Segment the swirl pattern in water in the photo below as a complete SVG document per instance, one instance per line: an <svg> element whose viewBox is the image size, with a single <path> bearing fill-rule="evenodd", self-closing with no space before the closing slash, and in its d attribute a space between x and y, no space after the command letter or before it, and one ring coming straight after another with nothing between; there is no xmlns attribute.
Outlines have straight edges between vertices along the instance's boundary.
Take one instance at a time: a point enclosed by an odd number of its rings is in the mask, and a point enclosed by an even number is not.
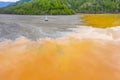
<svg viewBox="0 0 120 80"><path fill-rule="evenodd" d="M14 41L8 40L1 42L0 43L0 80L120 80L120 30L119 25L118 27L102 29L98 28L94 28L87 26L78 26L78 27L71 30L74 32L71 32L65 36L63 37L54 39L50 38L45 38L47 39L40 38L40 39L36 41L32 41L26 38L22 37L18 38ZM22 25L24 23L20 21ZM6 38L10 38L7 35ZM29 39L30 33L29 36L27 35ZM24 33L27 34L29 33Z"/></svg>
<svg viewBox="0 0 120 80"><path fill-rule="evenodd" d="M42 39L35 42L34 41L30 41L24 38L17 38L15 42L9 41L1 42L0 45L0 80L120 80L120 75L119 77L120 71L120 42L118 36L117 35L118 32L114 34L114 29L111 28L110 30L106 29L107 30L88 28L89 27L84 28L81 33L81 28L76 30L76 32L72 33L66 37L57 39ZM111 36L113 35L117 36L115 39ZM90 33L88 33L84 32L86 31ZM103 32L103 34L100 33ZM113 34L111 35L108 34Z"/></svg>

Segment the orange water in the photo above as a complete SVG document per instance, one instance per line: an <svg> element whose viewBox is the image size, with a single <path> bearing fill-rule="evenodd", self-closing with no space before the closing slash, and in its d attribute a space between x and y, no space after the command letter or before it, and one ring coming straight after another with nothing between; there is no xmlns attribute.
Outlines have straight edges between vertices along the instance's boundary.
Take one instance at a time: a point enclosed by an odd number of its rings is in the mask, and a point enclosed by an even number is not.
<svg viewBox="0 0 120 80"><path fill-rule="evenodd" d="M10 41L5 41L0 43L0 80L120 80L120 27L111 28L103 29L93 28L86 26L79 26L79 28L69 35L64 37L65 38L57 39L45 39L39 40L35 42L29 40L25 38L19 38L15 41L14 42ZM109 15L95 15L97 16L91 15L85 15L84 19L88 25L96 27L105 27L103 28L114 26L120 26L119 22L120 20L119 18L120 16L118 15L113 16Z"/></svg>
<svg viewBox="0 0 120 80"><path fill-rule="evenodd" d="M117 26L120 26L120 14L87 14L82 16L83 22L85 22L85 25L94 26L92 27L101 28L105 28ZM81 15L80 14L80 16L81 16Z"/></svg>
<svg viewBox="0 0 120 80"><path fill-rule="evenodd" d="M82 40L71 38L66 39L50 40L51 39L42 40L35 42L30 41L24 38L19 38L14 42L8 41L0 43L0 80L120 80L120 43L119 41L109 40Z"/></svg>

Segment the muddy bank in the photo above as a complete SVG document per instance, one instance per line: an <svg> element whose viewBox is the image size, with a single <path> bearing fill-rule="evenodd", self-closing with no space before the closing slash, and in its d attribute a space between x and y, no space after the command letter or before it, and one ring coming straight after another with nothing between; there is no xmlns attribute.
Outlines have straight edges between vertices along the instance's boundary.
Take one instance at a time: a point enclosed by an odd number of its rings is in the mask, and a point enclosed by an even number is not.
<svg viewBox="0 0 120 80"><path fill-rule="evenodd" d="M64 36L70 33L71 31L72 33L72 28L75 28L75 24L81 23L80 22L80 20L78 16L77 15L67 16L48 16L49 21L45 22L45 20L44 22L45 16L32 16L28 15L30 16L20 15L6 15L0 14L0 41L6 40L7 39L14 40L19 37L22 36L23 36L29 39L34 40L41 38L45 38L47 37L52 38L56 38Z"/></svg>

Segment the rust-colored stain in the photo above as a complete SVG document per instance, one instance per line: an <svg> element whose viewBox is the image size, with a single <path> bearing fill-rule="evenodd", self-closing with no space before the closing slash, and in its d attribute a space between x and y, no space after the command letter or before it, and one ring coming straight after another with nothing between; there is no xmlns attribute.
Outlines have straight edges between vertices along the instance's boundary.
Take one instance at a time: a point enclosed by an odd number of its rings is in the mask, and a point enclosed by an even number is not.
<svg viewBox="0 0 120 80"><path fill-rule="evenodd" d="M58 40L42 40L35 42L30 41L24 38L19 38L14 42L8 41L0 43L0 80L120 80L120 42L115 41L95 40L86 40L70 39L66 40L62 39Z"/></svg>
<svg viewBox="0 0 120 80"><path fill-rule="evenodd" d="M120 26L120 14L87 14L85 15L81 15L83 16L79 15L82 17L83 21L85 24L83 25L93 26L91 27L100 28L106 28L113 27Z"/></svg>

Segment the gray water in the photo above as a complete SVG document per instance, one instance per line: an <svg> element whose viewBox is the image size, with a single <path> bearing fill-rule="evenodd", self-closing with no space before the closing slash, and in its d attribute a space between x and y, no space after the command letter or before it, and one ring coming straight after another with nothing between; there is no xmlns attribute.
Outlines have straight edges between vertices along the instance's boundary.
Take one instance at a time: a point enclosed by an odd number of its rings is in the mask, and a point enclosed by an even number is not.
<svg viewBox="0 0 120 80"><path fill-rule="evenodd" d="M32 40L36 40L40 38L56 38L64 36L68 34L73 31L72 30L72 29L77 27L74 25L80 23L80 19L77 15L65 16L48 16L48 20L50 21L44 21L45 17L46 16L32 16L28 15L30 16L22 15L6 15L0 14L0 41L6 40L7 39L14 40L19 37L23 36L27 38Z"/></svg>

